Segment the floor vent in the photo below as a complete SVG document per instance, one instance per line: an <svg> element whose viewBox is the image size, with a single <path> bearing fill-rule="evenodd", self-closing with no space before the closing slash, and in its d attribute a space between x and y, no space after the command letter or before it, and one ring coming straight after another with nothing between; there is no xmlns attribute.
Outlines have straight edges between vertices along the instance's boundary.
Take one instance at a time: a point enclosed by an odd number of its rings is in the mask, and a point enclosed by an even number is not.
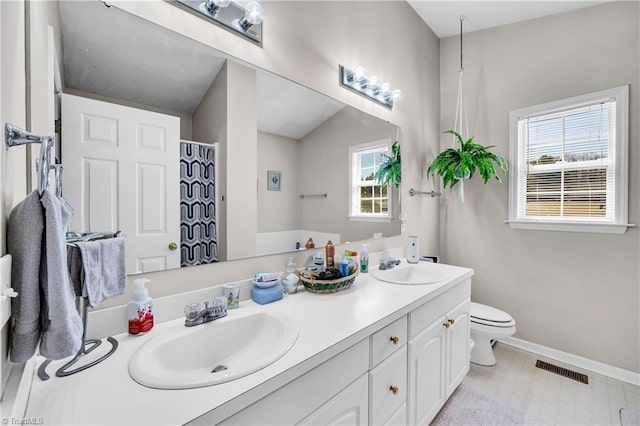
<svg viewBox="0 0 640 426"><path fill-rule="evenodd" d="M573 371L566 368L557 366L537 359L536 363L536 367L577 381L588 385L588 375L584 374Z"/></svg>

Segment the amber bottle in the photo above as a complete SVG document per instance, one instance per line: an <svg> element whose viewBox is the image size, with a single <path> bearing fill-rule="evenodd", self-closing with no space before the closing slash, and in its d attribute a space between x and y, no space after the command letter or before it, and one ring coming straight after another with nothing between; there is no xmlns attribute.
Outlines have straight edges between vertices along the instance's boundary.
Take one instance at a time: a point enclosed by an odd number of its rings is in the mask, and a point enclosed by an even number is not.
<svg viewBox="0 0 640 426"><path fill-rule="evenodd" d="M325 250L325 254L326 264L327 268L332 267L334 267L335 249L335 247L331 240L329 240L326 245Z"/></svg>

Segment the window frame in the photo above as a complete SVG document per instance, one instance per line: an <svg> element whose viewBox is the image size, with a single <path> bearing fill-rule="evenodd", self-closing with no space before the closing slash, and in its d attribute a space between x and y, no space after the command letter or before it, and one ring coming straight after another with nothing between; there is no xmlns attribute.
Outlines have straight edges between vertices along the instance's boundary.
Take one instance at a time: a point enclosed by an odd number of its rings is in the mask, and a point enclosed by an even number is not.
<svg viewBox="0 0 640 426"><path fill-rule="evenodd" d="M350 221L361 222L369 222L388 223L393 220L393 193L392 188L389 184L387 191L388 212L384 214L372 213L365 213L355 214L354 209L359 199L359 193L356 189L354 182L355 178L355 173L360 171L359 164L356 171L354 167L354 155L362 151L371 150L377 148L387 148L387 155L391 155L392 143L390 138L349 146L348 164L349 174L348 190L349 196L348 214L346 218Z"/></svg>
<svg viewBox="0 0 640 426"><path fill-rule="evenodd" d="M624 85L583 95L568 98L510 111L509 119L510 147L509 196L509 217L507 221L512 229L582 232L624 234L628 227L635 226L628 224L628 151L629 123L629 85ZM538 218L531 218L520 216L518 211L519 197L527 196L520 191L519 175L524 153L524 145L520 140L519 128L518 124L520 120L531 117L557 113L568 109L572 109L602 101L606 101L615 99L616 109L615 126L616 130L614 142L610 153L614 166L615 195L614 212L612 220L605 220L598 218L586 220L578 220L566 217Z"/></svg>

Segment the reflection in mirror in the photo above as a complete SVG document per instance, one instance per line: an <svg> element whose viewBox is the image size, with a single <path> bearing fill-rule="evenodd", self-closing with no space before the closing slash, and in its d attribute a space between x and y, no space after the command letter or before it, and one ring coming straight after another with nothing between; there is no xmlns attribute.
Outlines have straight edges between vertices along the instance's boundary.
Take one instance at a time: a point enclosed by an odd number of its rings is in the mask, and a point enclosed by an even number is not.
<svg viewBox="0 0 640 426"><path fill-rule="evenodd" d="M71 231L124 231L127 237L128 274L293 251L311 238L319 248L329 240L336 244L372 238L375 232L387 236L400 234L398 195L371 182L373 166L353 155L355 146L375 145L388 148L398 137L398 127L280 77L226 56L212 48L101 2L59 1L63 52L61 117L62 121L61 158L65 173L64 196L76 209ZM353 204L364 207L353 215Z"/></svg>

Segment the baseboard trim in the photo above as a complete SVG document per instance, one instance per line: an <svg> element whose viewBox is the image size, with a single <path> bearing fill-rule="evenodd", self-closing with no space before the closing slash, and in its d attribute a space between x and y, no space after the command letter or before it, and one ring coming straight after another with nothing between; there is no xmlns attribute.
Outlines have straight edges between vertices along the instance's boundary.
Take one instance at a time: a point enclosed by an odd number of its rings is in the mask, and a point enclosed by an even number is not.
<svg viewBox="0 0 640 426"><path fill-rule="evenodd" d="M500 339L499 342L523 350L543 356L600 374L631 384L636 386L640 386L640 373L638 373L596 361L548 347L516 338L511 337L504 339Z"/></svg>
<svg viewBox="0 0 640 426"><path fill-rule="evenodd" d="M14 364L11 369L5 390L3 396L3 408L3 421L6 420L11 424L15 420L25 419L29 396L30 396L32 384L36 369L36 364L37 356L33 355L26 363L20 364Z"/></svg>

